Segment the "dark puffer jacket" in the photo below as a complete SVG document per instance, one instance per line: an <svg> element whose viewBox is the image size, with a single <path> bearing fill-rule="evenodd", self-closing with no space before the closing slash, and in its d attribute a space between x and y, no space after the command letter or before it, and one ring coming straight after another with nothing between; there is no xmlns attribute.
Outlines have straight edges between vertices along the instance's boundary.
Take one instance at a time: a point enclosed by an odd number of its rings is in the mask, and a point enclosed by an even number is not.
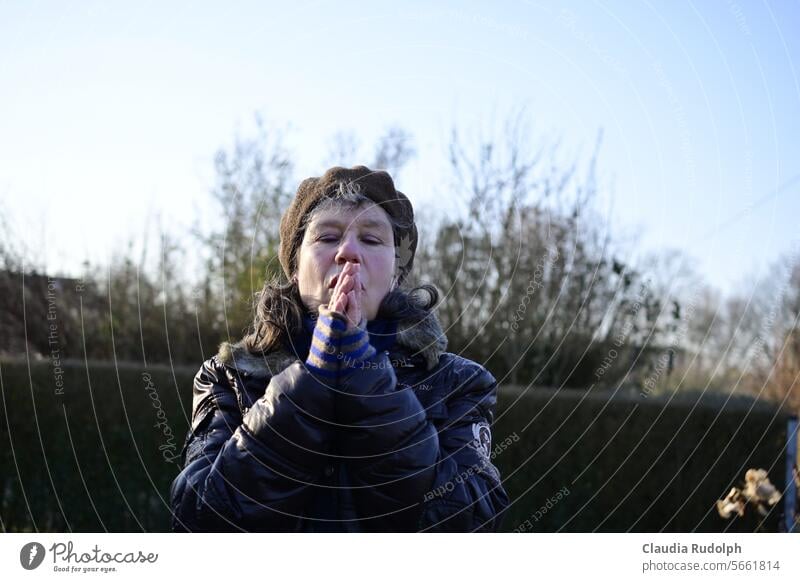
<svg viewBox="0 0 800 582"><path fill-rule="evenodd" d="M493 531L499 528L501 513L509 503L497 470L491 463L491 427L496 399L496 380L483 366L446 351L446 339L433 313L419 321L400 321L392 349L379 352L333 389L310 372L299 357L282 351L263 357L252 356L240 345L223 344L219 354L205 362L195 378L192 422L184 450L184 467L170 488L174 531Z"/></svg>

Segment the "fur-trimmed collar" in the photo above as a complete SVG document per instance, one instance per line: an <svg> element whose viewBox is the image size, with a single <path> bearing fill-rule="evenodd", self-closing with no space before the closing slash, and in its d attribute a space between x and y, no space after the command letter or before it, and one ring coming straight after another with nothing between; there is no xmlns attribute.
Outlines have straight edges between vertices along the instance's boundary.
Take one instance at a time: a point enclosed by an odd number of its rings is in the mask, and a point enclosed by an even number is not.
<svg viewBox="0 0 800 582"><path fill-rule="evenodd" d="M411 356L420 355L424 358L427 370L431 370L438 364L439 358L447 349L447 338L435 313L431 311L423 318L402 320L398 322L396 345L409 351ZM221 343L217 357L220 362L234 368L241 373L262 377L278 374L297 359L296 355L284 350L279 350L266 354L252 354L241 341L233 344L227 342Z"/></svg>

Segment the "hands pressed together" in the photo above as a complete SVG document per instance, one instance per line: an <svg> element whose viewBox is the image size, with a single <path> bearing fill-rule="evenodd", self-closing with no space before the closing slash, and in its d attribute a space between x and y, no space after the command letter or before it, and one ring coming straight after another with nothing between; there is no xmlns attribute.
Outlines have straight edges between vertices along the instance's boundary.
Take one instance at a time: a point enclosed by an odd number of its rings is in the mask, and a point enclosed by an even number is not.
<svg viewBox="0 0 800 582"><path fill-rule="evenodd" d="M351 332L362 324L363 313L362 304L364 291L361 279L359 263L347 262L344 268L339 275L327 307L331 310L345 316L347 320L347 332Z"/></svg>
<svg viewBox="0 0 800 582"><path fill-rule="evenodd" d="M331 295L328 305L320 305L316 331L312 337L312 342L306 363L309 368L323 376L333 379L350 370L358 368L362 363L375 355L375 349L370 343L363 310L363 300L364 292L358 263L348 262L338 276Z"/></svg>

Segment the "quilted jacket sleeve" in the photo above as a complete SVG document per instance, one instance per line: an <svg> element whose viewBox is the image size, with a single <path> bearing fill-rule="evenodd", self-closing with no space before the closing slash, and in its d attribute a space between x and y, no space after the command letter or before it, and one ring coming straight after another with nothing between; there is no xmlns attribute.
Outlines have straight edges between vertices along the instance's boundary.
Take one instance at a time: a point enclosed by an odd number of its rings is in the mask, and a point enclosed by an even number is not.
<svg viewBox="0 0 800 582"><path fill-rule="evenodd" d="M386 352L379 352L361 363L361 367L344 372L340 378L340 392L337 396L336 408L340 424L339 441L339 452L348 469L361 528L367 531L416 531L421 508L420 501L433 482L438 446L438 439L435 428L427 421L423 408L410 388L398 390L395 373Z"/></svg>
<svg viewBox="0 0 800 582"><path fill-rule="evenodd" d="M452 531L494 530L499 526L498 514L509 504L497 471L475 444L476 430L488 432L496 397L496 381L486 370L471 362L477 374L464 378L464 385L452 385L453 400L449 403L449 417L443 429L437 431L413 391L408 388L398 390L395 373L385 353L378 353L361 367L343 376L336 405L341 424L340 450L350 468L362 528L389 531L431 530ZM457 383L462 375L442 372L438 379Z"/></svg>
<svg viewBox="0 0 800 582"><path fill-rule="evenodd" d="M497 382L491 373L477 363L458 357L453 363L446 366L449 371L446 375L451 392L447 400L447 419L439 431L439 447L436 464L436 478L431 488L424 496L424 508L420 523L421 531L496 531L500 529L503 512L509 504L508 496L502 486L499 472L491 461L491 429L497 397Z"/></svg>
<svg viewBox="0 0 800 582"><path fill-rule="evenodd" d="M194 405L192 426L188 437L184 468L172 484L170 495L173 517L172 528L177 531L291 531L298 527L304 506L328 459L333 408L333 391L298 362L271 378L263 396L242 416L223 364L213 358L203 364L194 381Z"/></svg>

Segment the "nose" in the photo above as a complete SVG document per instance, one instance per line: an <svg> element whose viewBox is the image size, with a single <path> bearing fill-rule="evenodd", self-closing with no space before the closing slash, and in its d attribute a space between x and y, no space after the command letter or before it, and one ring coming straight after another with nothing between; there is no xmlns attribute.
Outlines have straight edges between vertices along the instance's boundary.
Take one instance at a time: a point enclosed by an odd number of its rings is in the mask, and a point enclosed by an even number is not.
<svg viewBox="0 0 800 582"><path fill-rule="evenodd" d="M346 264L348 262L361 263L361 248L355 233L346 233L342 238L336 253L335 260L337 264L342 265Z"/></svg>

